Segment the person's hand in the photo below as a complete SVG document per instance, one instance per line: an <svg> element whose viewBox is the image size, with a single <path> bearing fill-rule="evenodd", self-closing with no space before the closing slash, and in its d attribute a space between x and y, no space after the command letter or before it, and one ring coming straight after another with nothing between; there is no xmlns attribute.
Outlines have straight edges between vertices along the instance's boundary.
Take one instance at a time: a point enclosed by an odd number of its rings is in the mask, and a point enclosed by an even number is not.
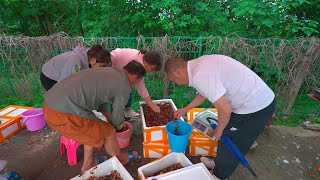
<svg viewBox="0 0 320 180"><path fill-rule="evenodd" d="M116 130L121 130L123 127L124 123L122 123L116 126Z"/></svg>
<svg viewBox="0 0 320 180"><path fill-rule="evenodd" d="M159 113L160 113L160 107L157 105L155 104L151 107L154 112Z"/></svg>
<svg viewBox="0 0 320 180"><path fill-rule="evenodd" d="M177 119L181 117L182 116L187 113L188 110L185 108L181 108L183 109L178 109L174 114L174 118Z"/></svg>
<svg viewBox="0 0 320 180"><path fill-rule="evenodd" d="M221 136L222 136L223 132L219 131L216 129L214 131L214 135L217 140L220 140Z"/></svg>

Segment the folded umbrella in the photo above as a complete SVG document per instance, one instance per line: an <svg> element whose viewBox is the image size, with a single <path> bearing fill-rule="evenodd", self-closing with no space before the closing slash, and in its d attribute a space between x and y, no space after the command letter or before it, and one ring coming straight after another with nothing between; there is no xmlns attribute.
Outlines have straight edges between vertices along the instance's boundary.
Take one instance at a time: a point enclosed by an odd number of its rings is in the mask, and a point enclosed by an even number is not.
<svg viewBox="0 0 320 180"><path fill-rule="evenodd" d="M257 175L251 167L249 163L239 149L227 135L223 134L222 135L220 139L226 146L231 153L238 159L240 163L250 171L253 176L257 176ZM212 129L216 129L217 125L218 124L211 121L212 120L216 121L215 120L215 119L210 117L208 117L206 118L210 125Z"/></svg>

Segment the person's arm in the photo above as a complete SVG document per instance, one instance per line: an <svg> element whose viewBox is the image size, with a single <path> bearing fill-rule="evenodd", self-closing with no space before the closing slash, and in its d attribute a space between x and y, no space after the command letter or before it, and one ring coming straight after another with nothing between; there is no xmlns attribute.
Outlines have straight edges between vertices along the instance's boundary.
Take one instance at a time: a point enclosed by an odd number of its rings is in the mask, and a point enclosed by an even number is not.
<svg viewBox="0 0 320 180"><path fill-rule="evenodd" d="M109 103L104 103L106 104L103 104L98 107L98 111L100 112L107 118L108 122L111 122L112 118L111 112L110 114L108 111L108 109Z"/></svg>
<svg viewBox="0 0 320 180"><path fill-rule="evenodd" d="M232 109L232 108L230 104L224 95L227 91L225 87L218 74L214 74L215 76L210 75L212 74L206 73L199 73L198 75L194 77L194 86L198 91L200 93L210 101L217 108L218 112L218 125L214 132L217 139L221 139L220 138L224 129L227 125L230 120Z"/></svg>
<svg viewBox="0 0 320 180"><path fill-rule="evenodd" d="M150 96L149 95L148 91L145 86L144 79L143 77L135 86L140 97L142 97L147 105L149 105L152 109L154 111L159 113L160 111L160 107L153 102L152 101Z"/></svg>
<svg viewBox="0 0 320 180"><path fill-rule="evenodd" d="M144 98L145 103L151 107L154 112L160 113L160 107L153 102L152 101L149 95L148 97Z"/></svg>
<svg viewBox="0 0 320 180"><path fill-rule="evenodd" d="M216 101L212 104L217 108L218 114L218 125L216 129L215 130L215 134L214 136L218 139L220 139L221 135L222 135L223 131L228 124L230 120L232 111L232 108L230 104L227 99L223 96Z"/></svg>
<svg viewBox="0 0 320 180"><path fill-rule="evenodd" d="M207 99L200 94L198 94L191 103L186 106L186 107L179 109L175 112L174 116L176 119L182 116L187 113L190 109L194 108L202 104L202 103Z"/></svg>
<svg viewBox="0 0 320 180"><path fill-rule="evenodd" d="M125 105L126 105L129 98L130 93L127 95L123 95L117 96L114 98L114 102L112 104L113 109L112 114L111 121L112 125L118 129L121 129L121 125L123 124L124 119Z"/></svg>

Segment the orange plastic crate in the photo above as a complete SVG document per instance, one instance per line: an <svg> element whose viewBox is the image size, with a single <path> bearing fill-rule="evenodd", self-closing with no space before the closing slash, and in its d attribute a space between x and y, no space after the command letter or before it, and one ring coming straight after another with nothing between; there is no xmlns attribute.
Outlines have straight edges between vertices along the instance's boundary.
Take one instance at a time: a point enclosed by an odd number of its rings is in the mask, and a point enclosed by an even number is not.
<svg viewBox="0 0 320 180"><path fill-rule="evenodd" d="M1 120L0 129L0 142L2 142L15 134L25 127L22 117L20 117L20 114L30 109L34 109L31 107L30 107L10 105L0 110L0 122Z"/></svg>
<svg viewBox="0 0 320 180"><path fill-rule="evenodd" d="M213 112L217 113L217 109L213 108L194 108L190 110L187 113L187 121L190 125L192 123L195 116L197 114L207 109L209 109ZM191 139L191 137L201 139L210 139L208 138L207 137L196 130L194 129L192 129L192 133L190 137Z"/></svg>
<svg viewBox="0 0 320 180"><path fill-rule="evenodd" d="M213 140L204 135L197 131L198 130L193 129L189 141L189 154L193 156L199 156L197 155L204 156L216 156L217 152L218 142L217 140ZM191 124L192 123L194 118L196 115L197 114L207 109L211 110L213 112L217 113L217 109L213 108L194 108L190 110L189 110L187 114L187 122Z"/></svg>
<svg viewBox="0 0 320 180"><path fill-rule="evenodd" d="M204 140L194 139L190 139L189 144L189 154L192 156L215 156L217 155L218 141L216 140L210 140L212 139Z"/></svg>
<svg viewBox="0 0 320 180"><path fill-rule="evenodd" d="M144 158L159 158L163 157L171 152L172 152L168 143L169 142L157 143L148 143L144 142L143 145Z"/></svg>
<svg viewBox="0 0 320 180"><path fill-rule="evenodd" d="M196 114L197 114L207 109L211 110L213 112L217 113L217 109L213 108L194 108L190 110L187 112L187 122L191 124Z"/></svg>

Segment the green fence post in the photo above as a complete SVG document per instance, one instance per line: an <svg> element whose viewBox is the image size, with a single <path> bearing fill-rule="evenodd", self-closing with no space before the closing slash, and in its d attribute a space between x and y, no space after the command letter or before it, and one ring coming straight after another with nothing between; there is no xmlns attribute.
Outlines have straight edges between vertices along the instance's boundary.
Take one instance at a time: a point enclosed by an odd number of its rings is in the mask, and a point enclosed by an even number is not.
<svg viewBox="0 0 320 180"><path fill-rule="evenodd" d="M201 56L202 56L202 47L203 39L201 35L199 38L199 44L198 53L198 57L195 58L197 58Z"/></svg>

